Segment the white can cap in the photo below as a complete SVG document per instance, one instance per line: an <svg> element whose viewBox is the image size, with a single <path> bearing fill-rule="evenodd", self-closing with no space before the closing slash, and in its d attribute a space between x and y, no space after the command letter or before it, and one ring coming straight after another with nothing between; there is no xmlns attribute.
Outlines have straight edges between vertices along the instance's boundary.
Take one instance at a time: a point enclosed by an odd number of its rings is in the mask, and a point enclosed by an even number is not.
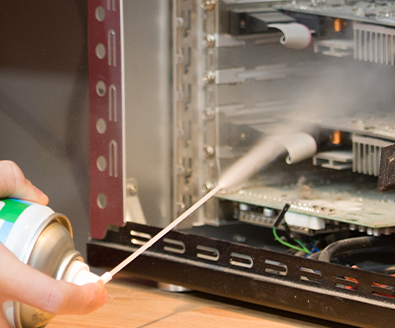
<svg viewBox="0 0 395 328"><path fill-rule="evenodd" d="M98 282L101 278L101 277L91 272L88 265L80 261L75 260L71 265L70 265L64 277L65 281L73 283L80 286L85 284Z"/></svg>

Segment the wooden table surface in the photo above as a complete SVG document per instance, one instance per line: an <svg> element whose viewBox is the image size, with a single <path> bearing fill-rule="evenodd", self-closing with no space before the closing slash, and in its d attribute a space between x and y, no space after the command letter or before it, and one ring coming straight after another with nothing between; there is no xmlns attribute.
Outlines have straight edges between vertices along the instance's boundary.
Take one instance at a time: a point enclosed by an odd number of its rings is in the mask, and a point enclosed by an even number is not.
<svg viewBox="0 0 395 328"><path fill-rule="evenodd" d="M180 293L172 293L157 289L155 283L125 276L119 275L106 286L109 294L107 304L97 311L86 316L56 316L47 327L50 328L115 327L141 328L146 327L155 328L214 327L240 328L249 327L284 328L298 327L309 328L316 328L329 327L344 328L351 327L278 310L196 292Z"/></svg>

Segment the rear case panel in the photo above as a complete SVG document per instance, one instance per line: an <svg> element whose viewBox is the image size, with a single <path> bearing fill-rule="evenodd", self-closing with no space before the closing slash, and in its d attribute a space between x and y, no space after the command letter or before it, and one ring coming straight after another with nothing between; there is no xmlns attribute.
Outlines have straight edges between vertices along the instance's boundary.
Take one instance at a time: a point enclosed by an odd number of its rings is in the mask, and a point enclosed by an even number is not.
<svg viewBox="0 0 395 328"><path fill-rule="evenodd" d="M316 317L360 327L392 327L395 310L394 293L395 277L387 276L302 258L214 238L172 231L125 268L126 270L136 276L182 286L196 290ZM136 249L138 245L131 246L131 232L142 234L146 237L153 236L161 229L127 222L125 227L121 228L115 232L109 230L104 240L92 240L88 245L88 260L91 265L109 268L114 267ZM225 237L225 232L213 231L215 235ZM388 286L387 288L378 288L377 284Z"/></svg>

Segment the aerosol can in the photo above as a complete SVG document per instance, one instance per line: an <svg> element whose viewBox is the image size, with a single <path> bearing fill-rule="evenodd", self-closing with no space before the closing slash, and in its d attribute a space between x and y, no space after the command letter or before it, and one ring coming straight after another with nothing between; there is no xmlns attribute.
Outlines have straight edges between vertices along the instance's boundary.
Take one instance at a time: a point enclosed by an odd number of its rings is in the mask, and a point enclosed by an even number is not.
<svg viewBox="0 0 395 328"><path fill-rule="evenodd" d="M15 199L1 199L0 204L0 241L24 263L58 280L63 280L80 285L98 281L100 277L90 272L81 255L74 247L70 222L64 215L55 212L50 207ZM16 328L45 327L54 316L31 306L12 301L8 301L2 304L2 312L10 327Z"/></svg>

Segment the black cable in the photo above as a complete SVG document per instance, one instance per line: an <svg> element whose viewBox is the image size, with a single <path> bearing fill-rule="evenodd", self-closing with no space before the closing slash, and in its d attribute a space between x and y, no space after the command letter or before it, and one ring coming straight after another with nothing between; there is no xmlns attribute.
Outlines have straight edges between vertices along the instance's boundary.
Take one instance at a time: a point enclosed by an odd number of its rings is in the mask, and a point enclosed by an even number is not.
<svg viewBox="0 0 395 328"><path fill-rule="evenodd" d="M374 247L366 249L357 249L346 251L340 254L338 254L337 258L347 259L347 258L359 256L357 257L367 257L364 255L370 255L370 256L379 254L382 255L386 255L390 254L394 256L395 256L395 245L391 245L393 246L382 246ZM376 258L377 261L377 259L381 260L381 258Z"/></svg>
<svg viewBox="0 0 395 328"><path fill-rule="evenodd" d="M395 246L395 238L392 236L384 236L378 237L368 236L359 237L346 239L337 241L329 245L323 250L320 253L318 260L326 262L330 262L332 258L337 256L343 253L348 251L352 251L357 249L361 249L377 247L386 246ZM310 256L311 259L315 257Z"/></svg>
<svg viewBox="0 0 395 328"><path fill-rule="evenodd" d="M318 260L321 253L322 252L317 252L313 253L307 257L310 259Z"/></svg>

